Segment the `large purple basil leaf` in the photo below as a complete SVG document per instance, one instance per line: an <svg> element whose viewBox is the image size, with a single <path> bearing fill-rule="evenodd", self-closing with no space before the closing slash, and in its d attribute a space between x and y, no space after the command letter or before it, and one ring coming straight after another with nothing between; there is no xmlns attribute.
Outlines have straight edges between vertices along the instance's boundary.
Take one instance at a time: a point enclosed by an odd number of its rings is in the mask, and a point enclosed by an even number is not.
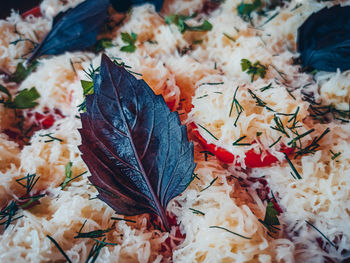
<svg viewBox="0 0 350 263"><path fill-rule="evenodd" d="M110 1L112 5L115 10L121 12L125 12L129 10L132 6L136 6L141 5L146 3L150 3L153 4L158 12L161 10L164 0L110 0Z"/></svg>
<svg viewBox="0 0 350 263"><path fill-rule="evenodd" d="M101 27L108 17L108 12L109 0L86 0L77 6L59 14L54 19L52 29L46 36L41 43L37 46L28 60L30 62L43 55L56 55L61 54L67 51L73 51L82 50L92 46L96 42L98 33L99 33Z"/></svg>
<svg viewBox="0 0 350 263"><path fill-rule="evenodd" d="M166 229L170 230L165 214L166 207L170 200L184 191L191 179L195 166L193 148L193 143L188 141L186 127L181 125L178 114L169 110L162 96L157 96L143 80L138 80L123 68L113 63L106 55L102 55L100 74L94 78L94 94L86 96L86 112L81 114L82 126L80 131L82 138L82 144L79 148L82 153L82 157L91 172L89 179L96 187L99 193L98 197L109 205L118 213L128 215L134 215L144 213L153 213L159 215L163 222Z"/></svg>
<svg viewBox="0 0 350 263"><path fill-rule="evenodd" d="M337 5L330 8L326 7L308 17L308 18L298 30L297 45L297 49L299 53L303 68L311 70L315 69L324 71L335 72L338 68L342 71L350 69L350 6L343 6Z"/></svg>

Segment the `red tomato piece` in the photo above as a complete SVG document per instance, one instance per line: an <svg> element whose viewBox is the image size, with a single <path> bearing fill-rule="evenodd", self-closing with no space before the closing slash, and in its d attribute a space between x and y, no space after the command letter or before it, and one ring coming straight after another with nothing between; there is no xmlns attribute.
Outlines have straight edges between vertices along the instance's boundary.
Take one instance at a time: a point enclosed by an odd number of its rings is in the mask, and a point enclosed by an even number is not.
<svg viewBox="0 0 350 263"><path fill-rule="evenodd" d="M29 15L33 15L35 17L41 17L42 15L41 11L39 6L38 6L36 7L35 7L23 13L22 16L24 18L28 17Z"/></svg>
<svg viewBox="0 0 350 263"><path fill-rule="evenodd" d="M199 141L206 150L212 153L221 161L227 163L231 163L235 161L235 156L231 153L225 149L214 144L208 143L202 136L198 130L198 128L195 123L190 123L194 135L198 138ZM261 159L262 155L259 153L257 153L252 149L246 153L245 162L247 168L251 168L264 167L269 166L278 161L276 157L267 151L263 160ZM289 155L293 152L293 148L286 147L282 147L281 152L285 153L285 154Z"/></svg>

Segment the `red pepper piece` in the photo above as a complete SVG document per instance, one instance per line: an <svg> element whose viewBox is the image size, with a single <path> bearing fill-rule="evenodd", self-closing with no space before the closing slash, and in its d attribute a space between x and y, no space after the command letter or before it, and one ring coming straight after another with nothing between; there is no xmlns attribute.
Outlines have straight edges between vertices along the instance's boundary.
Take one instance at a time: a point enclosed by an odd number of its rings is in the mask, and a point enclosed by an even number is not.
<svg viewBox="0 0 350 263"><path fill-rule="evenodd" d="M231 163L235 161L235 156L231 153L225 149L214 144L208 143L202 136L198 130L198 128L195 123L191 123L190 125L192 129L193 133L198 139L199 141L206 150L212 153L221 161L227 163ZM246 153L245 162L247 168L251 168L264 167L269 166L278 161L276 157L267 151L263 160L261 160L262 155L259 153L257 153L252 149ZM282 152L288 155L292 153L294 149L286 147L282 147L281 152Z"/></svg>
<svg viewBox="0 0 350 263"><path fill-rule="evenodd" d="M33 15L35 17L41 17L42 15L41 11L39 6L38 6L36 7L35 7L23 13L22 16L24 18L28 17L29 15Z"/></svg>

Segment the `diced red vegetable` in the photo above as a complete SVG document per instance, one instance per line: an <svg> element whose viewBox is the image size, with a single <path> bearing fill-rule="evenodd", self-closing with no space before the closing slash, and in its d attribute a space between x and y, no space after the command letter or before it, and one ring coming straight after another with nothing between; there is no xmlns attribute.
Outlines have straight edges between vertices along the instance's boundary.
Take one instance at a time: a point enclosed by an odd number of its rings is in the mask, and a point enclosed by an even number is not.
<svg viewBox="0 0 350 263"><path fill-rule="evenodd" d="M28 17L29 15L33 15L35 17L41 17L42 15L41 11L39 6L38 6L36 7L35 7L23 13L22 16L24 18Z"/></svg>
<svg viewBox="0 0 350 263"><path fill-rule="evenodd" d="M235 161L235 156L231 153L225 149L214 144L208 143L202 136L198 130L198 128L195 123L191 123L192 133L197 137L199 141L206 150L212 153L221 161L227 163L231 163ZM276 157L267 151L263 160L261 159L262 155L259 153L257 153L252 149L246 153L245 162L247 168L253 168L264 167L269 166L278 161ZM282 147L281 152L285 153L285 154L289 155L293 152L293 148L286 147Z"/></svg>

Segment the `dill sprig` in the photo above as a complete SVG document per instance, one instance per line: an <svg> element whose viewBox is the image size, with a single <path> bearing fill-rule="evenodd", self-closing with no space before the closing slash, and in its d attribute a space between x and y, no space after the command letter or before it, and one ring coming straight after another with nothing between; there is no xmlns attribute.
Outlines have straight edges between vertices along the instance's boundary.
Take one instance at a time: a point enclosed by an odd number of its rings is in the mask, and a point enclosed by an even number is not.
<svg viewBox="0 0 350 263"><path fill-rule="evenodd" d="M248 89L248 91L252 98L256 101L256 105L260 107L266 108L268 110L274 112L274 110L267 106L266 107L267 103L265 102L256 95L252 90Z"/></svg>
<svg viewBox="0 0 350 263"><path fill-rule="evenodd" d="M38 176L34 173L35 174L26 174L28 175L24 177L19 179L16 179L16 182L26 189L26 195L28 195L31 191L37 182L39 180L40 176ZM23 185L22 181L26 181L25 182Z"/></svg>
<svg viewBox="0 0 350 263"><path fill-rule="evenodd" d="M119 244L106 242L104 238L102 241L96 239L92 239L95 241L95 244L94 244L89 252L88 256L85 262L86 263L94 263L98 257L103 247L107 246L108 245L117 245Z"/></svg>
<svg viewBox="0 0 350 263"><path fill-rule="evenodd" d="M268 85L261 88L260 89L261 92L263 92L269 89L274 88L272 85L272 83L269 83Z"/></svg>
<svg viewBox="0 0 350 263"><path fill-rule="evenodd" d="M72 181L82 176L88 172L86 171L72 178L72 173L71 169L72 165L72 162L68 162L65 167L65 177L64 181L60 184L62 190Z"/></svg>
<svg viewBox="0 0 350 263"><path fill-rule="evenodd" d="M248 136L243 136L239 138L231 144L234 146L248 146L251 144L249 143L240 143L240 141L241 141L247 137Z"/></svg>
<svg viewBox="0 0 350 263"><path fill-rule="evenodd" d="M44 141L44 143L52 142L56 140L56 141L63 142L63 140L59 138L52 136L53 133L48 133L46 134L40 134L39 137L48 137L49 139Z"/></svg>
<svg viewBox="0 0 350 263"><path fill-rule="evenodd" d="M235 107L237 114L236 121L235 119L234 126L237 127L237 122L241 114L244 110L244 109L240 104L236 98L237 92L239 88L239 86L237 86L237 87L234 94L232 101L230 110L229 115L230 118L232 113L233 107Z"/></svg>
<svg viewBox="0 0 350 263"><path fill-rule="evenodd" d="M205 214L205 213L196 209L190 208L188 209L190 210L195 214L204 216Z"/></svg>
<svg viewBox="0 0 350 263"><path fill-rule="evenodd" d="M88 220L85 220L79 231L75 237L74 237L75 239L80 238L96 238L105 237L105 234L111 231L112 229L113 228L109 228L102 230L96 230L88 232L81 232L83 229L87 221Z"/></svg>
<svg viewBox="0 0 350 263"><path fill-rule="evenodd" d="M309 108L311 112L310 116L322 122L327 122L327 116L332 116L333 118L342 122L348 123L350 119L350 100L349 103L349 109L347 110L340 110L336 108L333 104L328 105L324 105L318 106L310 105L310 108Z"/></svg>
<svg viewBox="0 0 350 263"><path fill-rule="evenodd" d="M67 261L69 263L71 263L72 262L69 257L68 257L64 251L60 246L55 240L55 239L50 236L51 235L46 235L49 239L56 247L64 257Z"/></svg>
<svg viewBox="0 0 350 263"><path fill-rule="evenodd" d="M287 154L284 153L285 157L285 158L290 166L293 172L291 172L291 176L292 175L294 179L299 179L299 180L303 178L301 176L295 167L292 163Z"/></svg>
<svg viewBox="0 0 350 263"><path fill-rule="evenodd" d="M281 140L282 136L278 136L280 137L268 147L271 148L275 145Z"/></svg>
<svg viewBox="0 0 350 263"><path fill-rule="evenodd" d="M329 150L332 155L331 159L334 160L340 156L341 154L341 152L334 153L332 150Z"/></svg>
<svg viewBox="0 0 350 263"><path fill-rule="evenodd" d="M319 142L326 134L330 132L330 129L327 127L325 131L319 136L317 136L313 139L311 143L304 148L298 148L298 151L296 151L295 158L295 159L299 156L306 154L312 153L312 154L316 152L320 146L319 143Z"/></svg>
<svg viewBox="0 0 350 263"><path fill-rule="evenodd" d="M11 203L6 207L0 211L0 225L4 225L4 229L8 229L7 228L11 223L20 218L24 215L16 217L15 216L19 208L15 201L11 201Z"/></svg>
<svg viewBox="0 0 350 263"><path fill-rule="evenodd" d="M219 226L209 226L209 228L214 228L224 230L230 233L245 239L251 239L250 237L246 237L240 234L234 232L226 228Z"/></svg>
<svg viewBox="0 0 350 263"><path fill-rule="evenodd" d="M202 192L206 190L214 184L218 178L218 177L214 178L209 184L209 185L202 189L200 192Z"/></svg>
<svg viewBox="0 0 350 263"><path fill-rule="evenodd" d="M317 228L311 223L309 221L305 220L305 222L313 228L319 233L320 233L322 237L326 239L331 246L336 247L334 243L328 238Z"/></svg>
<svg viewBox="0 0 350 263"><path fill-rule="evenodd" d="M208 160L208 156L211 155L212 156L216 156L214 154L209 151L200 151L200 153L203 153L205 158L205 162L206 161Z"/></svg>
<svg viewBox="0 0 350 263"><path fill-rule="evenodd" d="M285 128L283 123L280 118L277 114L275 114L273 119L275 123L275 126L270 126L270 128L280 132L285 135L289 138L290 138L290 137Z"/></svg>
<svg viewBox="0 0 350 263"><path fill-rule="evenodd" d="M207 132L210 136L211 134L211 138L212 137L216 140L218 140L218 138L214 135L207 129L200 124L197 124L197 125Z"/></svg>
<svg viewBox="0 0 350 263"><path fill-rule="evenodd" d="M312 128L312 129L309 130L302 134L298 134L298 133L296 130L295 133L297 136L292 139L292 140L287 143L289 145L290 145L295 148L300 148L302 147L301 140L300 142L301 138L302 138L310 134L316 130ZM299 147L297 146L297 142L299 142Z"/></svg>

